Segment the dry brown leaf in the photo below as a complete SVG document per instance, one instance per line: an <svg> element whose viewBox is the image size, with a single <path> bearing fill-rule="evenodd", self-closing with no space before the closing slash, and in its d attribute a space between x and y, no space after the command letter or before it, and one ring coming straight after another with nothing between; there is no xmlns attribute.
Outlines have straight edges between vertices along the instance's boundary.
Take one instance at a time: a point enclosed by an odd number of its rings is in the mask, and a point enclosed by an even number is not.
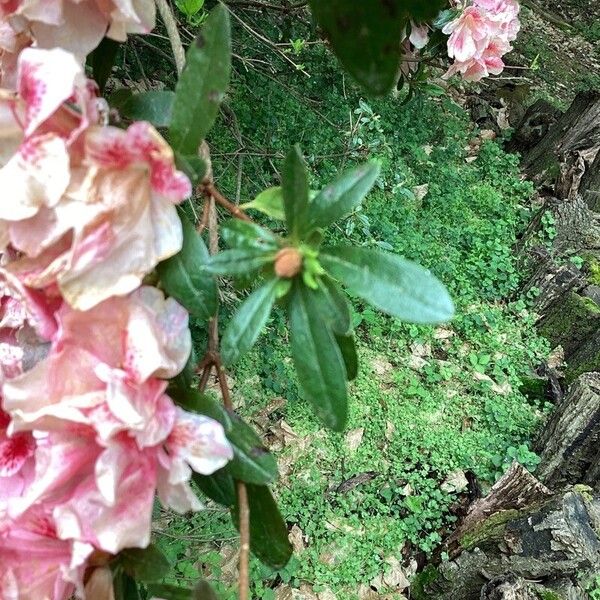
<svg viewBox="0 0 600 600"><path fill-rule="evenodd" d="M305 548L304 535L302 531L298 525L294 524L291 529L289 535L289 540L293 547L294 553L301 553Z"/></svg>
<svg viewBox="0 0 600 600"><path fill-rule="evenodd" d="M364 434L364 428L357 428L349 431L348 432L345 437L345 442L347 447L350 452L354 452L360 445L362 441Z"/></svg>

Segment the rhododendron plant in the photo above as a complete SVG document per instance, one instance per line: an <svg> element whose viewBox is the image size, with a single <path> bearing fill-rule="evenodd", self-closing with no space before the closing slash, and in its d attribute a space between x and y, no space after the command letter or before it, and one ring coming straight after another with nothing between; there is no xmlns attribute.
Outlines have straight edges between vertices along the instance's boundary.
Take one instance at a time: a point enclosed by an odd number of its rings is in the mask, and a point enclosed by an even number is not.
<svg viewBox="0 0 600 600"><path fill-rule="evenodd" d="M0 0L0 407L0 600L67 600L71 597L125 598L123 590L145 585L146 598L191 598L188 588L162 585L165 557L150 543L154 502L179 513L202 510L201 494L229 508L242 536L240 598L246 598L248 548L273 568L283 568L291 554L286 525L267 486L277 478L277 464L254 431L235 414L225 371L254 345L277 301L287 312L292 359L303 395L324 425L341 432L348 416L347 382L356 376L357 361L350 306L342 286L383 312L413 323L439 323L453 316L453 304L444 286L426 269L387 252L366 247L327 246L326 229L356 209L379 177L379 165L369 162L344 173L318 193L309 191L307 167L297 147L289 152L281 170L281 185L237 208L215 188L206 137L216 119L229 82L232 56L228 10L220 4L209 13L202 32L184 55L167 2L158 1L181 73L175 88L129 95L137 111L132 119L126 103L111 107L100 95L96 60L86 61L105 38L123 42L130 33L147 33L155 25L153 0ZM515 0L473 0L453 6L443 25L435 24L445 0L397 7L395 3L310 0L311 10L331 39L334 50L358 81L377 93L389 92L401 73L423 75L419 56L443 26L453 64L446 75L459 72L471 80L502 71L502 60L518 30L518 5ZM254 287L231 317L218 342L218 278L242 276ZM209 253L202 236L188 219L184 202L192 197L195 184L199 197L214 242L219 226L230 249ZM189 325L190 314L207 331L208 347L200 361L195 357ZM244 206L286 222L274 232L251 221ZM222 404L205 391L213 368L216 372ZM219 224L215 201L238 220ZM105 60L104 75L111 72L110 53L95 52L93 59ZM250 529L261 534L248 539Z"/></svg>

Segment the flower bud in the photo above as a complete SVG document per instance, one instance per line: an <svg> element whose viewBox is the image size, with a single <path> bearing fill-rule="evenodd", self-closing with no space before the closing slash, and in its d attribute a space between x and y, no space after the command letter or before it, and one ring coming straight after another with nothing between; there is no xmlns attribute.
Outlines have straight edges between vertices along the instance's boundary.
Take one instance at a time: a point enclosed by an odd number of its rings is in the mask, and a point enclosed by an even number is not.
<svg viewBox="0 0 600 600"><path fill-rule="evenodd" d="M277 276L285 278L291 278L297 275L301 271L303 258L299 250L290 246L279 251L276 256L274 268Z"/></svg>

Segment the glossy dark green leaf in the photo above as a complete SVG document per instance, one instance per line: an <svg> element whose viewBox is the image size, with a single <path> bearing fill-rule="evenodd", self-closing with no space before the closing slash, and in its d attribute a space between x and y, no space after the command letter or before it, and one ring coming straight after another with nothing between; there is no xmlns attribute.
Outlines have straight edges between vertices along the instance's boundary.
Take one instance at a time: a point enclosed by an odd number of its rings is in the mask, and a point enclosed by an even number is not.
<svg viewBox="0 0 600 600"><path fill-rule="evenodd" d="M127 574L137 581L146 582L153 582L162 579L169 571L170 565L167 559L164 555L154 544L150 544L149 546L143 549L139 548L129 548L122 551L119 555L119 563L123 570Z"/></svg>
<svg viewBox="0 0 600 600"><path fill-rule="evenodd" d="M344 429L347 417L346 371L341 352L323 313L317 292L308 288L297 281L294 286L288 307L289 316L292 357L298 376L299 384L305 398L313 405L313 409L319 418L330 428L339 431Z"/></svg>
<svg viewBox="0 0 600 600"><path fill-rule="evenodd" d="M187 51L185 67L176 86L170 129L170 141L173 149L185 155L192 155L196 153L201 141L205 138L215 120L229 83L231 64L231 48L229 16L226 7L219 3L210 13L200 33Z"/></svg>
<svg viewBox="0 0 600 600"><path fill-rule="evenodd" d="M346 376L348 381L351 381L355 379L358 373L358 359L355 342L355 338L353 334L341 335L343 334L333 333L340 349L343 358L346 371Z"/></svg>
<svg viewBox="0 0 600 600"><path fill-rule="evenodd" d="M216 275L244 275L257 270L269 263L274 261L275 255L275 250L267 251L263 249L234 249L220 252L212 256L205 266L206 272Z"/></svg>
<svg viewBox="0 0 600 600"><path fill-rule="evenodd" d="M236 496L235 491L235 483L233 477L222 468L211 475L207 476L196 473L193 473L193 479L203 493L209 498L216 502L225 506L230 507L234 505Z"/></svg>
<svg viewBox="0 0 600 600"><path fill-rule="evenodd" d="M204 580L200 580L195 586L192 594L192 600L218 600L218 597L208 582Z"/></svg>
<svg viewBox="0 0 600 600"><path fill-rule="evenodd" d="M88 64L91 66L93 78L100 88L100 92L103 92L107 81L110 76L120 46L119 42L105 37L94 51L88 56Z"/></svg>
<svg viewBox="0 0 600 600"><path fill-rule="evenodd" d="M319 290L323 296L326 306L323 310L326 312L328 321L333 331L339 334L346 334L350 332L352 325L352 318L350 305L346 295L337 283L329 277L325 276L320 279L319 286Z"/></svg>
<svg viewBox="0 0 600 600"><path fill-rule="evenodd" d="M183 587L166 584L152 584L147 586L148 592L150 598L159 598L162 600L193 600L194 598L192 590Z"/></svg>
<svg viewBox="0 0 600 600"><path fill-rule="evenodd" d="M291 149L286 158L284 163L282 175L282 182L285 218L288 231L293 238L298 239L301 235L306 224L306 217L308 209L309 197L308 171L298 145Z"/></svg>
<svg viewBox="0 0 600 600"><path fill-rule="evenodd" d="M319 193L312 202L310 208L310 227L325 227L347 215L359 205L375 183L380 169L379 165L374 163L367 163L343 174Z"/></svg>
<svg viewBox="0 0 600 600"><path fill-rule="evenodd" d="M327 272L346 286L350 292L362 298L380 310L408 322L419 323L437 323L449 320L454 315L454 305L444 285L426 269L412 262L379 250L356 247L338 247L323 250L319 257L320 262Z"/></svg>
<svg viewBox="0 0 600 600"><path fill-rule="evenodd" d="M206 162L197 155L183 155L175 151L175 157L177 168L185 173L188 177L193 185L200 183L206 174Z"/></svg>
<svg viewBox="0 0 600 600"><path fill-rule="evenodd" d="M135 580L124 572L120 568L115 571L113 578L113 588L115 600L138 600L141 598L138 586Z"/></svg>
<svg viewBox="0 0 600 600"><path fill-rule="evenodd" d="M267 321L276 298L278 279L272 279L257 289L245 299L229 322L222 337L220 351L224 365L228 366L233 364L255 344Z"/></svg>
<svg viewBox="0 0 600 600"><path fill-rule="evenodd" d="M311 9L319 24L330 41L334 51L343 65L356 80L370 93L382 95L390 91L394 85L399 71L401 56L401 33L411 18L416 22L434 18L440 9L446 5L446 0L364 0L353 2L346 0L310 0Z"/></svg>
<svg viewBox="0 0 600 600"><path fill-rule="evenodd" d="M247 485L248 503L250 511L250 547L254 555L265 564L277 569L283 568L289 560L293 551L288 538L288 530L286 524L268 487L266 486ZM232 518L236 526L239 527L239 507L237 501L232 513Z"/></svg>
<svg viewBox="0 0 600 600"><path fill-rule="evenodd" d="M260 485L273 482L277 477L278 473L276 460L264 447L260 438L251 427L239 418L236 414L229 411L219 402L195 389L178 390L173 399L185 409L209 416L222 424L226 435L234 450L234 457L223 470L234 478L249 483Z"/></svg>
<svg viewBox="0 0 600 600"><path fill-rule="evenodd" d="M205 269L210 257L204 242L193 226L180 210L179 215L182 221L183 233L183 243L182 250L175 256L159 264L157 270L163 287L168 294L178 300L193 316L205 320L211 317L216 312L217 302L217 293L215 279Z"/></svg>
<svg viewBox="0 0 600 600"><path fill-rule="evenodd" d="M272 232L254 223L243 221L239 219L231 219L221 226L220 231L226 244L232 248L237 249L277 250L279 246L279 240Z"/></svg>
<svg viewBox="0 0 600 600"><path fill-rule="evenodd" d="M121 104L119 111L121 115L132 120L142 120L147 121L158 127L168 127L171 120L173 104L175 96L174 92L170 91L160 91L154 90L152 91L142 92L133 94Z"/></svg>
<svg viewBox="0 0 600 600"><path fill-rule="evenodd" d="M281 187L273 187L267 189L262 192L252 201L241 205L241 209L254 209L274 219L283 221L285 219L285 215L283 199L283 192Z"/></svg>

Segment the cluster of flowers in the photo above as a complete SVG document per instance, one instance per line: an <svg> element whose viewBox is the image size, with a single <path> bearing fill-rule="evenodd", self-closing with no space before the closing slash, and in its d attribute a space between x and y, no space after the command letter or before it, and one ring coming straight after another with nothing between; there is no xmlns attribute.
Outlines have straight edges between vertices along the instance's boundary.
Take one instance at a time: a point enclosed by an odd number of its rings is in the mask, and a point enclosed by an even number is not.
<svg viewBox="0 0 600 600"><path fill-rule="evenodd" d="M446 79L458 73L467 81L478 81L487 76L500 74L505 67L502 57L512 49L510 42L515 40L520 28L519 16L520 8L517 0L458 0L456 7L459 11L456 17L443 27L442 32L449 36L447 43L448 56L454 61L443 77ZM411 23L410 36L403 39L405 61L402 67L403 74L407 75L415 71L418 64L418 51L426 46L429 41L429 29L427 25Z"/></svg>
<svg viewBox="0 0 600 600"><path fill-rule="evenodd" d="M65 600L74 594L83 597L91 566L127 547L146 547L150 540L152 508L157 494L162 504L180 512L202 508L188 484L193 470L208 475L226 464L233 452L220 425L207 417L183 411L166 393L167 381L182 370L192 350L187 311L156 288L142 285L143 278L161 261L181 250L182 230L175 206L192 194L189 179L175 168L172 150L150 124L138 121L125 130L106 125L107 106L98 98L95 83L84 76L81 59L106 34L120 40L129 32L145 31L153 25L153 0L0 0L0 385L0 599L5 600Z"/></svg>
<svg viewBox="0 0 600 600"><path fill-rule="evenodd" d="M520 6L516 0L474 0L463 7L458 17L446 24L442 31L450 36L447 43L448 55L455 60L444 77L460 73L467 81L478 81L487 76L500 74L505 67L502 57L512 49L510 43L515 40L520 28L519 16Z"/></svg>

